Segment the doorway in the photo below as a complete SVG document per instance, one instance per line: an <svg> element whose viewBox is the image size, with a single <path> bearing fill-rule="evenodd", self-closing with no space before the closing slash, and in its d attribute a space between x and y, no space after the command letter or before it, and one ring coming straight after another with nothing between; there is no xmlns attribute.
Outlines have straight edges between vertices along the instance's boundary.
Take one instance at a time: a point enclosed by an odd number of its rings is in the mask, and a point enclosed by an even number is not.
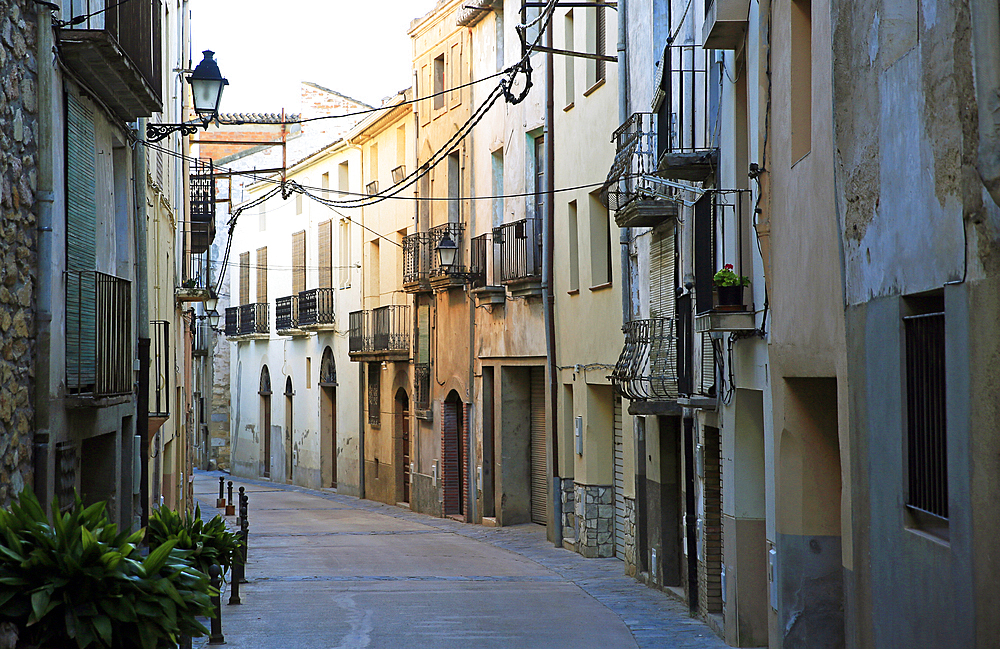
<svg viewBox="0 0 1000 649"><path fill-rule="evenodd" d="M290 375L286 379L284 395L285 397L285 411L284 458L285 480L289 483L293 482L293 455L292 451L293 435L293 403L294 391Z"/></svg>
<svg viewBox="0 0 1000 649"><path fill-rule="evenodd" d="M320 423L321 445L321 478L323 486L334 488L338 487L337 408L336 389L337 385L336 370L332 349L328 345L323 352L320 368L320 375L318 384L320 388Z"/></svg>
<svg viewBox="0 0 1000 649"><path fill-rule="evenodd" d="M495 475L494 466L495 460L494 445L495 441L494 430L494 366L483 366L482 389L482 421L483 437L482 462L483 472L482 481L483 517L492 518L496 517L495 494Z"/></svg>
<svg viewBox="0 0 1000 649"><path fill-rule="evenodd" d="M466 455L464 442L465 436L465 428L462 413L463 405L457 392L452 389L442 406L442 474L444 514L461 516L465 515L464 486L466 481L465 470Z"/></svg>
<svg viewBox="0 0 1000 649"><path fill-rule="evenodd" d="M400 387L395 394L396 430L396 446L395 453L396 463L397 493L400 502L410 503L410 481L411 477L410 464L411 451L410 440L410 420L409 399L404 389Z"/></svg>
<svg viewBox="0 0 1000 649"><path fill-rule="evenodd" d="M271 383L268 369L266 365L261 370L259 393L260 399L260 433L262 444L262 456L261 461L263 478L270 478L271 472Z"/></svg>

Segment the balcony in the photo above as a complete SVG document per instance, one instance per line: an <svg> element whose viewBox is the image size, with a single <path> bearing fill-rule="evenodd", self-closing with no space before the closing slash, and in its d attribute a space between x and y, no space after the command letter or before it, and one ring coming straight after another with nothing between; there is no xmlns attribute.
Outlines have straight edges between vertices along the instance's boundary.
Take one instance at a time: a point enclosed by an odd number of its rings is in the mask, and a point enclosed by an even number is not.
<svg viewBox="0 0 1000 649"><path fill-rule="evenodd" d="M427 292L431 292L430 274L433 250L431 243L432 239L430 233L425 233L408 234L403 240L403 250L404 260L403 291L410 294Z"/></svg>
<svg viewBox="0 0 1000 649"><path fill-rule="evenodd" d="M542 221L538 218L527 218L493 228L494 260L496 274L501 284L506 286L514 297L542 297Z"/></svg>
<svg viewBox="0 0 1000 649"><path fill-rule="evenodd" d="M67 21L78 16L89 16L77 24L63 25L58 28L60 58L91 91L125 123L162 111L161 96L162 76L161 17L161 0L140 2L114 2L110 0L60 0L60 16Z"/></svg>
<svg viewBox="0 0 1000 649"><path fill-rule="evenodd" d="M625 337L624 346L611 376L612 383L622 396L634 402L655 402L661 405L651 408L646 404L628 408L631 414L662 414L680 412L676 402L679 397L678 387L677 338L675 330L676 323L673 318L653 318L631 321L622 327Z"/></svg>
<svg viewBox="0 0 1000 649"><path fill-rule="evenodd" d="M194 254L203 253L209 250L216 235L216 205L214 167L211 161L199 161L192 162L190 177L190 188L191 192L190 209L191 220L186 245Z"/></svg>
<svg viewBox="0 0 1000 649"><path fill-rule="evenodd" d="M269 338L269 303L254 303L225 308L225 335L232 340L238 342L240 341Z"/></svg>
<svg viewBox="0 0 1000 649"><path fill-rule="evenodd" d="M353 361L408 361L410 350L410 326L409 307L405 305L389 305L370 310L350 312L349 317L349 355Z"/></svg>
<svg viewBox="0 0 1000 649"><path fill-rule="evenodd" d="M704 181L714 174L718 164L719 121L718 117L720 101L717 64L714 68L710 62L711 52L694 45L669 45L664 49L661 81L654 102L657 111L658 133L658 175L665 178L699 182Z"/></svg>
<svg viewBox="0 0 1000 649"><path fill-rule="evenodd" d="M275 318L275 330L278 335L287 336L297 336L308 335L308 332L302 330L299 326L299 305L300 301L299 296L292 295L276 299Z"/></svg>
<svg viewBox="0 0 1000 649"><path fill-rule="evenodd" d="M743 42L748 24L750 2L746 0L706 0L705 13L705 19L702 29L702 40L704 49L731 50L738 49Z"/></svg>
<svg viewBox="0 0 1000 649"><path fill-rule="evenodd" d="M436 292L446 291L454 287L464 286L468 279L468 269L465 264L464 235L465 225L460 223L448 223L431 228L428 233L430 237L430 268L429 275L431 288ZM454 262L449 268L440 264L437 247L446 234L456 244L457 248Z"/></svg>
<svg viewBox="0 0 1000 649"><path fill-rule="evenodd" d="M506 293L505 288L496 281L496 270L494 262L492 233L485 233L471 239L470 252L470 264L468 277L471 294L476 298L477 306L485 304L504 304Z"/></svg>
<svg viewBox="0 0 1000 649"><path fill-rule="evenodd" d="M154 431L170 417L170 374L173 370L173 363L170 355L169 338L169 321L151 321L150 326L150 348L149 352L150 360L149 369L150 373L148 414L150 422L150 430Z"/></svg>
<svg viewBox="0 0 1000 649"><path fill-rule="evenodd" d="M66 390L69 396L87 400L81 405L93 405L94 400L129 395L134 392L133 365L131 283L127 280L95 271L66 271Z"/></svg>
<svg viewBox="0 0 1000 649"><path fill-rule="evenodd" d="M756 330L752 293L749 287L743 287L735 304L720 304L719 292L713 281L715 273L726 264L732 264L737 275L752 275L749 255L744 253L744 244L750 237L749 224L744 215L750 208L750 190L718 190L708 191L694 206L694 233L695 309L694 328L696 333L727 332L751 332Z"/></svg>
<svg viewBox="0 0 1000 649"><path fill-rule="evenodd" d="M195 357L202 357L210 355L213 350L213 331L207 317L200 317L195 319L193 327L193 347L192 352Z"/></svg>
<svg viewBox="0 0 1000 649"><path fill-rule="evenodd" d="M668 218L676 218L678 211L677 203L662 199L663 189L657 186L655 174L657 169L656 115L651 113L635 113L615 131L611 140L616 143L616 155L604 189L608 209L615 212L615 220L619 227L655 227Z"/></svg>
<svg viewBox="0 0 1000 649"><path fill-rule="evenodd" d="M336 326L335 313L335 301L336 291L332 288L314 288L299 293L298 299L299 309L298 324L299 328L308 331L335 330Z"/></svg>
<svg viewBox="0 0 1000 649"><path fill-rule="evenodd" d="M181 264L181 284L175 288L175 301L180 302L203 302L211 298L211 263L207 252L197 253L190 250L185 242L185 248L182 255Z"/></svg>

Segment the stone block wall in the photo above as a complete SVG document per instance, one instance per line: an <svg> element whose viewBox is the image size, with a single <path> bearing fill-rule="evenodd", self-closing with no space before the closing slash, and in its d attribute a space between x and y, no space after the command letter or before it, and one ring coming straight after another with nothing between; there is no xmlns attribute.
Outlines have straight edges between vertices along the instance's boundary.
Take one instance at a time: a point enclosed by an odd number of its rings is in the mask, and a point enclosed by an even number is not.
<svg viewBox="0 0 1000 649"><path fill-rule="evenodd" d="M574 480L570 479L563 479L561 483L562 519L562 536L564 545L575 546L577 536L575 503Z"/></svg>
<svg viewBox="0 0 1000 649"><path fill-rule="evenodd" d="M637 567L635 525L635 500L632 498L624 497L625 515L625 531L623 559L625 563L627 574L634 577L638 574Z"/></svg>
<svg viewBox="0 0 1000 649"><path fill-rule="evenodd" d="M29 0L0 0L0 154L0 506L6 506L15 495L32 482L33 419L34 415L33 400L35 356L34 320L37 255L36 220L34 211L37 176L37 62L35 56L36 24L39 7Z"/></svg>
<svg viewBox="0 0 1000 649"><path fill-rule="evenodd" d="M586 557L614 557L614 487L576 484L574 490L576 523L578 531L577 538L577 552Z"/></svg>

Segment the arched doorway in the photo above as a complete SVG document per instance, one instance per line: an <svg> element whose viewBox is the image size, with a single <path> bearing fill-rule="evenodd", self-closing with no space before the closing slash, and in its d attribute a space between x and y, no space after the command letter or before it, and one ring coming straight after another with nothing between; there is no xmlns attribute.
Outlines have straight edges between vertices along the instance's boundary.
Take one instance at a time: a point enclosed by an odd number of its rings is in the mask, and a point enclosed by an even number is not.
<svg viewBox="0 0 1000 649"><path fill-rule="evenodd" d="M338 477L337 465L338 461L337 438L337 414L336 391L337 384L336 369L332 350L328 345L323 352L320 368L319 386L321 390L320 401L321 466L322 480L324 486L337 487Z"/></svg>
<svg viewBox="0 0 1000 649"><path fill-rule="evenodd" d="M442 474L444 515L464 516L466 510L465 495L467 478L466 473L467 452L464 408L458 393L452 389L442 405Z"/></svg>
<svg viewBox="0 0 1000 649"><path fill-rule="evenodd" d="M293 463L292 448L294 415L293 402L294 393L292 381L290 376L286 377L284 394L285 398L285 415L284 454L285 460L284 467L285 481L291 483L293 480Z"/></svg>
<svg viewBox="0 0 1000 649"><path fill-rule="evenodd" d="M410 459L411 455L410 436L410 418L409 399L404 389L399 387L395 396L395 417L396 421L395 450L397 488L397 497L400 502L410 503Z"/></svg>
<svg viewBox="0 0 1000 649"><path fill-rule="evenodd" d="M263 478L270 478L271 467L271 383L268 368L264 365L261 372L259 388L260 402L259 424L262 447L261 471Z"/></svg>

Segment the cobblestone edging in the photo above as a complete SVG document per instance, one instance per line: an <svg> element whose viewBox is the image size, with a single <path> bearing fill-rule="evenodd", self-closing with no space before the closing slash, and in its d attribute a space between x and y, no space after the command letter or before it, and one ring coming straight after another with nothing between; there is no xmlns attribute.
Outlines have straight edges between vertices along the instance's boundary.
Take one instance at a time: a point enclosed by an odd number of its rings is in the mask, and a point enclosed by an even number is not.
<svg viewBox="0 0 1000 649"><path fill-rule="evenodd" d="M614 556L614 496L613 487L576 484L574 488L576 522L578 531L577 536L577 551L582 555L589 558Z"/></svg>
<svg viewBox="0 0 1000 649"><path fill-rule="evenodd" d="M34 336L34 291L37 261L36 219L33 211L37 179L37 63L35 56L37 6L29 0L0 0L0 154L0 506L4 506L32 480L32 432L34 416L33 397L35 341Z"/></svg>

